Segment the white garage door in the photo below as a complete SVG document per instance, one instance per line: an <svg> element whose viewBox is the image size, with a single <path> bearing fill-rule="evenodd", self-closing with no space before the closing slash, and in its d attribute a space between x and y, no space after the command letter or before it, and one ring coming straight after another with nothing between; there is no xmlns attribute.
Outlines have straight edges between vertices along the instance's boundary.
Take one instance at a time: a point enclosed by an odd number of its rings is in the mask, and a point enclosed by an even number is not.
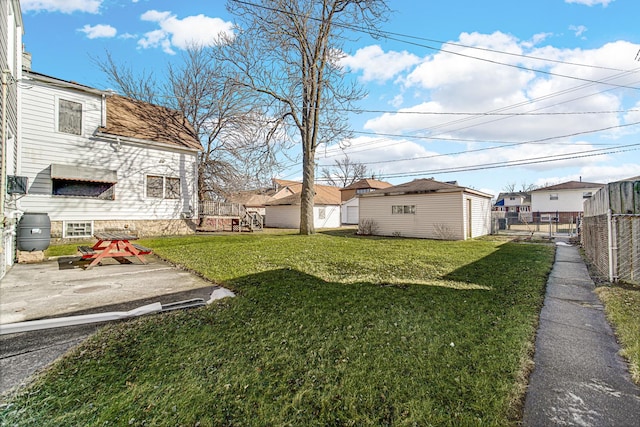
<svg viewBox="0 0 640 427"><path fill-rule="evenodd" d="M347 223L350 224L358 224L358 207L356 206L347 206Z"/></svg>

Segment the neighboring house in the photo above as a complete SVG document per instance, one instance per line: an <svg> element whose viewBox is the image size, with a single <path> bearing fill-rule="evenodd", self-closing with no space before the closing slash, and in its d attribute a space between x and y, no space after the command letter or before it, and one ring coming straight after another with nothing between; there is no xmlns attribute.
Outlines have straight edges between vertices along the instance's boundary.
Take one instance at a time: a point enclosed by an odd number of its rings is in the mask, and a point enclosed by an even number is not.
<svg viewBox="0 0 640 427"><path fill-rule="evenodd" d="M17 202L21 211L47 213L51 221L51 236L55 238L85 238L100 230L126 230L140 236L192 233L197 215L197 156L202 147L191 127L179 112L31 71L23 71L28 83L21 91L21 126L19 174L28 178L28 192Z"/></svg>
<svg viewBox="0 0 640 427"><path fill-rule="evenodd" d="M359 220L359 199L357 196L371 192L380 189L391 187L393 184L373 179L362 179L340 190L342 203L342 224L358 224Z"/></svg>
<svg viewBox="0 0 640 427"><path fill-rule="evenodd" d="M583 211L584 201L589 199L605 184L577 181L568 181L568 182L537 189L531 192L531 205L534 221L537 221L546 216L558 218L558 222L565 223L574 222Z"/></svg>
<svg viewBox="0 0 640 427"><path fill-rule="evenodd" d="M489 234L491 230L491 195L453 184L436 181L432 179L418 179L411 182L374 191L360 196L360 205L359 214L361 222L366 221L374 224L371 228L372 234L381 235L453 240L463 240Z"/></svg>
<svg viewBox="0 0 640 427"><path fill-rule="evenodd" d="M0 279L4 276L7 268L13 264L14 256L17 214L16 204L17 196L13 185L18 166L18 126L19 104L18 83L22 77L22 47L23 25L19 0L2 0L0 4L0 69L2 90L0 100L1 132L2 146L0 154L1 158L0 213Z"/></svg>
<svg viewBox="0 0 640 427"><path fill-rule="evenodd" d="M329 186L315 185L314 208L314 228L333 228L340 227L340 192L338 188ZM276 228L291 228L296 229L300 227L300 215L301 195L299 191L298 193L285 197L273 200L266 204L266 209L265 226Z"/></svg>
<svg viewBox="0 0 640 427"><path fill-rule="evenodd" d="M498 196L493 208L494 211L511 212L531 212L531 194L527 192L510 192L508 193L500 193Z"/></svg>
<svg viewBox="0 0 640 427"><path fill-rule="evenodd" d="M272 199L278 199L302 192L302 182L287 180L273 178L274 193L272 195Z"/></svg>

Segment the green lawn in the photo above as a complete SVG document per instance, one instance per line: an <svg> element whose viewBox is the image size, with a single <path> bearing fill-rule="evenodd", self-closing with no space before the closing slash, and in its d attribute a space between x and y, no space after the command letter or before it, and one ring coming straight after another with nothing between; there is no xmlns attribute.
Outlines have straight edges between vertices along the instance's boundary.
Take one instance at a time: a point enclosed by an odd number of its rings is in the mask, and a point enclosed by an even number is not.
<svg viewBox="0 0 640 427"><path fill-rule="evenodd" d="M622 347L621 354L626 357L629 363L629 368L631 376L635 383L640 385L640 322L637 317L640 312L640 286L616 284L617 285L601 286L595 290L604 304L608 319L613 324L614 328Z"/></svg>
<svg viewBox="0 0 640 427"><path fill-rule="evenodd" d="M409 239L354 237L353 231L324 233L311 236L267 234L168 238L140 241L159 255L237 291L239 297L223 300L207 308L152 316L109 326L56 364L32 386L3 407L0 415L7 425L67 425L302 426L504 425L517 424L539 311L554 252L553 246L490 241L447 242Z"/></svg>

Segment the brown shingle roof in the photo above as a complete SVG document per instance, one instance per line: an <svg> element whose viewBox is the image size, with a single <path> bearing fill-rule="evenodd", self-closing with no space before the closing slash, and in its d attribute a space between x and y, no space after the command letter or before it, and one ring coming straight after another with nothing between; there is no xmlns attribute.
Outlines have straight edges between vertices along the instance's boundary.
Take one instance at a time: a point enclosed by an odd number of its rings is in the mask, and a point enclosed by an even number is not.
<svg viewBox="0 0 640 427"><path fill-rule="evenodd" d="M172 144L188 148L199 150L203 149L192 127L181 112L152 104L117 95L107 97L107 118L106 127L101 128L101 132L111 135Z"/></svg>
<svg viewBox="0 0 640 427"><path fill-rule="evenodd" d="M344 190L361 189L367 188L380 189L387 188L392 186L392 184L374 179L361 179L342 189L340 191Z"/></svg>
<svg viewBox="0 0 640 427"><path fill-rule="evenodd" d="M406 183L382 189L378 189L372 192L365 194L359 196L362 197L373 197L387 195L416 194L420 194L440 192L469 192L487 197L491 197L490 195L474 190L448 183L437 181L433 179L416 179L416 180Z"/></svg>
<svg viewBox="0 0 640 427"><path fill-rule="evenodd" d="M604 187L605 184L598 183L594 183L579 181L570 181L563 183L554 185L533 190L533 192L539 191L560 190L568 190L585 189L597 187Z"/></svg>
<svg viewBox="0 0 640 427"><path fill-rule="evenodd" d="M339 189L335 187L319 185L314 185L315 190L314 205L341 205L341 198ZM297 193L283 198L273 200L265 205L271 206L280 205L301 205L301 193Z"/></svg>

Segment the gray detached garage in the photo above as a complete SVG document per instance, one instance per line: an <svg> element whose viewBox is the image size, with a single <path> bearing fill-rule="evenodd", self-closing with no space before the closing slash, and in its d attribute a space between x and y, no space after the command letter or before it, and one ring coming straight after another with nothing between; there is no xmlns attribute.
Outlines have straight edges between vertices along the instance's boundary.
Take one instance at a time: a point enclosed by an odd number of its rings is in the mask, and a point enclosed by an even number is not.
<svg viewBox="0 0 640 427"><path fill-rule="evenodd" d="M372 234L387 236L398 236L450 240L464 240L489 234L491 229L491 195L454 184L436 181L432 179L418 179L411 182L379 190L359 196L359 213L360 225L365 221L373 224Z"/></svg>

